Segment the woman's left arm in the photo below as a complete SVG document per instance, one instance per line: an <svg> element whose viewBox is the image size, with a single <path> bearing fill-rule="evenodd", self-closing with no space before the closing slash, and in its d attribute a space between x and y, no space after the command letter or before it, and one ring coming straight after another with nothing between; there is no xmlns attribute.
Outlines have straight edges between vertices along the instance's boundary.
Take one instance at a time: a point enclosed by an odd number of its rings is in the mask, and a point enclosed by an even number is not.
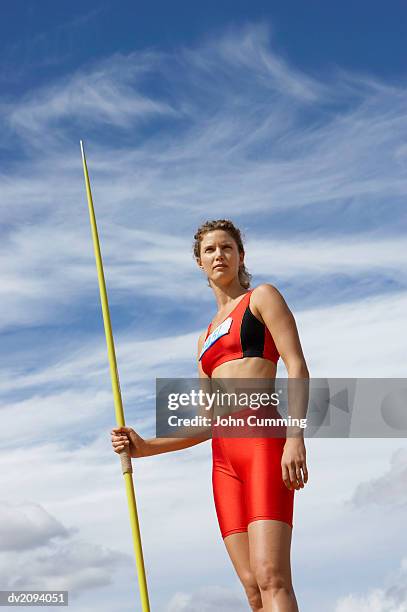
<svg viewBox="0 0 407 612"><path fill-rule="evenodd" d="M295 379L288 382L288 394L289 414L294 411L294 416L305 417L308 404L308 385L309 373L302 349L294 317L280 292L274 286L265 283L257 287L253 294L251 304L254 315L261 319L270 331L278 351L285 364L289 379ZM306 464L306 451L303 436L303 430L298 427L287 427L288 434L282 458L282 477L287 488L303 488L308 479L308 472Z"/></svg>

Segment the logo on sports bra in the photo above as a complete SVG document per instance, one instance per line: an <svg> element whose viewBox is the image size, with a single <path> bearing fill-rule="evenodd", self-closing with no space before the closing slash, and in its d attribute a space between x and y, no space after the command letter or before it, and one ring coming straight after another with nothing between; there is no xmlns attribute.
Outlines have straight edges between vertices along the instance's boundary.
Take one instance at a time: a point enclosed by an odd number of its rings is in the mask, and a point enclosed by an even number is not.
<svg viewBox="0 0 407 612"><path fill-rule="evenodd" d="M221 337L225 335L229 332L233 319L229 317L219 325L208 337L205 341L198 359L201 360L202 356L206 351L211 346Z"/></svg>

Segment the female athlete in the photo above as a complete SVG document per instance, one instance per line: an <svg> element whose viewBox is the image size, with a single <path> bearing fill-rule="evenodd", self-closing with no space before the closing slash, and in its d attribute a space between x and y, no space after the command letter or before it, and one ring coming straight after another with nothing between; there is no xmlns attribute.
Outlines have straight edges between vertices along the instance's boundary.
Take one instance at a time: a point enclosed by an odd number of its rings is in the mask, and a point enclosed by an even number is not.
<svg viewBox="0 0 407 612"><path fill-rule="evenodd" d="M298 612L298 606L292 584L290 560L294 491L303 488L308 479L306 452L303 435L298 434L294 436L247 438L212 436L212 453L213 459L212 478L215 506L221 533L229 556L245 591L251 610L258 612ZM243 262L245 253L240 231L229 219L204 222L195 235L194 256L198 265L206 276L216 298L218 311L214 319L198 339L198 371L201 378L225 378L275 379L278 359L280 355L286 367L289 379L308 379L309 375L293 316L279 291L267 282L250 290L250 277ZM130 427L113 428L111 435L113 450L118 454L126 447L131 457L149 456L181 449L200 443L208 438L155 438L145 440Z"/></svg>

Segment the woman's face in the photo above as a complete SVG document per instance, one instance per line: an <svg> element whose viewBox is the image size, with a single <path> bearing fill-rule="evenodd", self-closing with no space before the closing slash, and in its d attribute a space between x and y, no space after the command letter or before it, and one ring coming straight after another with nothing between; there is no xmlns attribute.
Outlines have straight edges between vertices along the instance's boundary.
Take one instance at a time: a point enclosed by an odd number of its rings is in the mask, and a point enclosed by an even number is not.
<svg viewBox="0 0 407 612"><path fill-rule="evenodd" d="M228 283L238 276L239 267L245 258L243 253L239 253L237 244L232 236L224 230L215 230L205 233L201 241L200 248L200 267L206 274L209 280L211 280L216 284L221 284Z"/></svg>

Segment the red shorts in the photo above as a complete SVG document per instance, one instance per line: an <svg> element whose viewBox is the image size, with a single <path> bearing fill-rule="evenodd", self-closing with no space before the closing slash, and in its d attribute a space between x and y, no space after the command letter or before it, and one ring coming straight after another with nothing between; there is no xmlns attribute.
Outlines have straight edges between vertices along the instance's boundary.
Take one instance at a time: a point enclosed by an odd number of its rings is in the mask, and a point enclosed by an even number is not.
<svg viewBox="0 0 407 612"><path fill-rule="evenodd" d="M281 460L286 437L219 437L215 435L212 439L212 453L213 459L212 480L215 506L221 533L223 538L231 534L247 531L248 524L256 520L279 520L293 526L294 489L288 490L282 479Z"/></svg>

